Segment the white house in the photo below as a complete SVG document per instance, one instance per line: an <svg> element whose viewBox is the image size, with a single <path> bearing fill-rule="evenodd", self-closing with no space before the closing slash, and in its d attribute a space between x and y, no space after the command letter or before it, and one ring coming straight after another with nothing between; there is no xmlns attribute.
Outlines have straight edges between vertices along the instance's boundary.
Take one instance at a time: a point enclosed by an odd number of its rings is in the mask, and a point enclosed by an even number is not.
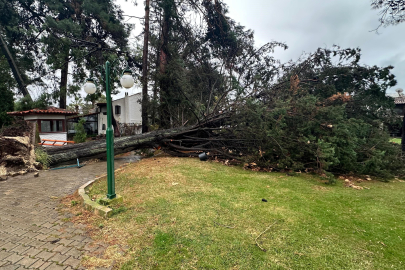
<svg viewBox="0 0 405 270"><path fill-rule="evenodd" d="M23 116L24 120L36 123L38 127L40 139L56 140L67 141L67 129L66 120L67 116L75 115L78 113L54 107L50 107L46 110L40 109L34 109L23 111L7 112L7 114L17 116Z"/></svg>
<svg viewBox="0 0 405 270"><path fill-rule="evenodd" d="M126 124L135 127L137 134L141 133L141 125L142 121L141 114L141 106L140 101L142 97L141 93L139 93L129 96L128 93L125 93L125 97L112 101L112 107L114 118L120 123L121 127ZM98 134L106 134L107 116L107 108L106 103L97 103L98 121Z"/></svg>

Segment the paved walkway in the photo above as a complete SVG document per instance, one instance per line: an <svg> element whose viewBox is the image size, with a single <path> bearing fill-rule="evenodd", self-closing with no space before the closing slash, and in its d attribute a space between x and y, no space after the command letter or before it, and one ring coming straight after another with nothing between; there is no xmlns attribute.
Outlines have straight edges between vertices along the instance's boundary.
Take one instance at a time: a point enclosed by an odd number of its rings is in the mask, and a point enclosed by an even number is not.
<svg viewBox="0 0 405 270"><path fill-rule="evenodd" d="M102 252L106 247L95 245L87 235L85 231L71 223L66 221L66 217L56 211L60 201L54 197L60 198L73 193L83 184L106 172L106 162L99 162L79 168L73 168L41 172L39 177L35 178L32 174L10 178L6 181L0 182L0 269L44 269L51 270L64 269L68 270L75 269L85 269L80 266L80 261L84 253L96 254ZM124 159L115 160L115 169L129 160Z"/></svg>

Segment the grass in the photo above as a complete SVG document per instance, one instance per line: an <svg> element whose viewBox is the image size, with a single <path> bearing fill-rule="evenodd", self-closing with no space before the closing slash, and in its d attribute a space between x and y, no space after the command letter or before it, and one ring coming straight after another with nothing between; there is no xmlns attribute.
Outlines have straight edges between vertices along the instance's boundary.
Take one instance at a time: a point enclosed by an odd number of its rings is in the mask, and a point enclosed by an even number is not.
<svg viewBox="0 0 405 270"><path fill-rule="evenodd" d="M405 183L396 180L389 183L370 181L355 184L371 189L357 190L345 187L341 180L334 186L325 185L318 177L305 174L290 176L280 173L266 173L246 171L238 167L229 167L213 162L201 162L196 159L163 157L146 159L127 167L116 176L117 193L124 197L124 205L115 206L115 215L107 220L84 214L74 218L80 219L85 217L92 226L93 238L106 242L110 245L103 258L88 256L83 263L89 268L93 266L109 266L113 260L120 269L405 269L405 222ZM105 194L106 181L102 180L91 187L90 196Z"/></svg>
<svg viewBox="0 0 405 270"><path fill-rule="evenodd" d="M401 138L393 138L389 140L391 141L389 142L393 142L397 144L401 144Z"/></svg>

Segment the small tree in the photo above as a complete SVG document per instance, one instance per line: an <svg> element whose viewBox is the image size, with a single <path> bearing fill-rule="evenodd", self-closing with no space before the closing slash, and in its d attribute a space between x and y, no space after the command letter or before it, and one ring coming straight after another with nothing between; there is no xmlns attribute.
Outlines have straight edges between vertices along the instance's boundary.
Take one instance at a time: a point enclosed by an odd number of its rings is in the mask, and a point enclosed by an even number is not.
<svg viewBox="0 0 405 270"><path fill-rule="evenodd" d="M34 109L46 109L53 104L51 103L50 99L50 96L46 93L42 93L37 99L33 101L31 98L26 96L21 98L14 103L14 110L19 111L29 110Z"/></svg>
<svg viewBox="0 0 405 270"><path fill-rule="evenodd" d="M85 118L81 118L77 124L76 123L75 130L75 135L73 139L75 143L81 143L86 141L87 135L87 134L84 128L84 124L86 121L86 119Z"/></svg>

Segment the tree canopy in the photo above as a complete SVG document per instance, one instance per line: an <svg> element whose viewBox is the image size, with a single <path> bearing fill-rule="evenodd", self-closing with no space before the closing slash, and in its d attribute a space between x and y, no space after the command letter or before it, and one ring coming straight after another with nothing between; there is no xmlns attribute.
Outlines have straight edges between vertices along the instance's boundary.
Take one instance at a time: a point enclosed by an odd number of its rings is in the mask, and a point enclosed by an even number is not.
<svg viewBox="0 0 405 270"><path fill-rule="evenodd" d="M379 21L381 26L385 26L394 25L401 23L405 21L405 1L403 0L373 0L371 4L372 8L380 10L380 16Z"/></svg>
<svg viewBox="0 0 405 270"><path fill-rule="evenodd" d="M0 22L5 35L5 42L16 61L19 69L24 76L24 84L38 83L45 90L51 87L54 99L59 101L59 107L66 108L66 97L68 93L73 94L79 89L74 85L82 82L87 69L93 69L112 55L116 55L116 51L125 50L127 45L130 27L123 24L122 10L112 1L93 1L71 0L67 1L35 0L0 0L0 9L5 16L1 18ZM68 86L68 73L74 74L72 88ZM46 81L53 81L53 85L49 86Z"/></svg>

